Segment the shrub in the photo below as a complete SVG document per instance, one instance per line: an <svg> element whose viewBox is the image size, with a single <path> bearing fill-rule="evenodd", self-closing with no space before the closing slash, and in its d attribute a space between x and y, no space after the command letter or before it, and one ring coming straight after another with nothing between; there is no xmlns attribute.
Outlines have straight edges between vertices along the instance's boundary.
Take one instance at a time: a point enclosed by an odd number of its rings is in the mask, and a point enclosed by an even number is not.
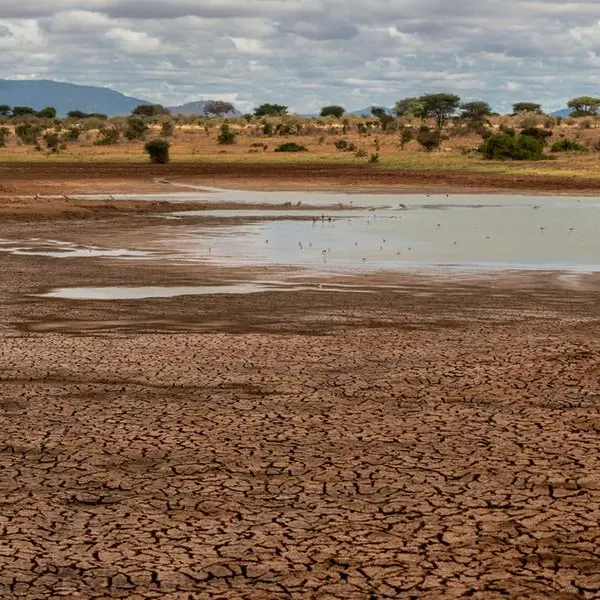
<svg viewBox="0 0 600 600"><path fill-rule="evenodd" d="M118 128L113 126L114 127L109 127L99 129L100 138L95 142L95 145L113 145L118 144L120 136L120 132Z"/></svg>
<svg viewBox="0 0 600 600"><path fill-rule="evenodd" d="M18 125L15 129L15 134L23 144L36 145L42 130L41 126L34 125L30 123Z"/></svg>
<svg viewBox="0 0 600 600"><path fill-rule="evenodd" d="M6 147L6 143L8 139L9 135L9 129L5 127L0 127L0 148L4 148Z"/></svg>
<svg viewBox="0 0 600 600"><path fill-rule="evenodd" d="M438 148L441 142L441 133L437 130L432 131L425 127L419 131L417 137L417 141L423 148L427 152L431 152L435 149Z"/></svg>
<svg viewBox="0 0 600 600"><path fill-rule="evenodd" d="M129 141L140 140L144 138L149 128L145 121L141 118L136 116L127 118L127 128L124 133L125 136Z"/></svg>
<svg viewBox="0 0 600 600"><path fill-rule="evenodd" d="M566 138L555 142L551 148L551 152L555 153L558 152L584 152L588 149L577 141Z"/></svg>
<svg viewBox="0 0 600 600"><path fill-rule="evenodd" d="M230 145L235 143L236 136L227 123L223 123L221 126L220 133L217 139L219 145Z"/></svg>
<svg viewBox="0 0 600 600"><path fill-rule="evenodd" d="M62 141L64 142L73 141L77 141L80 137L82 131L80 127L70 127L62 134Z"/></svg>
<svg viewBox="0 0 600 600"><path fill-rule="evenodd" d="M538 140L529 136L512 136L506 133L500 133L490 137L480 146L479 150L487 159L494 160L540 160L543 156L543 144Z"/></svg>
<svg viewBox="0 0 600 600"><path fill-rule="evenodd" d="M355 155L356 158L365 158L369 155L368 154L366 150L361 148L356 151L354 155Z"/></svg>
<svg viewBox="0 0 600 600"><path fill-rule="evenodd" d="M170 159L169 152L170 145L168 141L163 139L154 139L146 143L144 147L150 158L151 162L158 164L164 164L168 163Z"/></svg>
<svg viewBox="0 0 600 600"><path fill-rule="evenodd" d="M58 153L60 144L61 143L59 135L56 133L46 133L43 138L47 148L54 153Z"/></svg>
<svg viewBox="0 0 600 600"><path fill-rule="evenodd" d="M291 143L286 143L282 144L275 149L275 152L305 152L309 150L305 147L294 142L289 142Z"/></svg>
<svg viewBox="0 0 600 600"><path fill-rule="evenodd" d="M368 162L372 164L379 163L379 153L375 153L370 155L369 160Z"/></svg>
<svg viewBox="0 0 600 600"><path fill-rule="evenodd" d="M536 127L532 127L521 130L521 136L528 136L534 138L540 142L544 145L546 144L548 138L552 136L553 132L549 130Z"/></svg>
<svg viewBox="0 0 600 600"><path fill-rule="evenodd" d="M174 125L172 121L166 121L162 123L161 128L161 135L164 137L169 137L173 136L174 132Z"/></svg>
<svg viewBox="0 0 600 600"><path fill-rule="evenodd" d="M414 130L410 127L403 126L401 130L400 139L400 146L403 151L406 146L414 137Z"/></svg>
<svg viewBox="0 0 600 600"><path fill-rule="evenodd" d="M355 152L357 148L355 144L348 141L344 139L339 139L341 140L337 140L334 144L335 148L339 151L346 152Z"/></svg>

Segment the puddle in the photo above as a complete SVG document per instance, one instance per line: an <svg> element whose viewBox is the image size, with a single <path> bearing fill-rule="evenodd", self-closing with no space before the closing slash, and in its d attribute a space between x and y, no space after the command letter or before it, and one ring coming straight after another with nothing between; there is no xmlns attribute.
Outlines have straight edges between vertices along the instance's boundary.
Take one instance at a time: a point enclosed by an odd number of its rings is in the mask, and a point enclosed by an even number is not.
<svg viewBox="0 0 600 600"><path fill-rule="evenodd" d="M18 241L10 240L0 240L0 252L10 253L10 254L30 256L43 256L55 258L93 258L97 257L116 258L125 258L129 259L150 257L152 253L148 251L125 249L116 249L102 248L90 245L82 245L60 240L42 240L38 238L29 238L31 239Z"/></svg>

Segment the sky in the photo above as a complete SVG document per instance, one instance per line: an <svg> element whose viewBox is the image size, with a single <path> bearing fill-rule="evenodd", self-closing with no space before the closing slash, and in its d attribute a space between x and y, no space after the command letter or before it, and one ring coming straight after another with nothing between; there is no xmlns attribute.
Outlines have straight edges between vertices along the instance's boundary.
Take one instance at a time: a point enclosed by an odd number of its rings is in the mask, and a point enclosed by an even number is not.
<svg viewBox="0 0 600 600"><path fill-rule="evenodd" d="M0 71L5 79L48 79L108 87L136 97L168 105L209 98L229 100L244 112L263 102L281 103L300 113L314 112L326 104L340 104L350 111L372 105L391 106L400 98L434 92L453 92L467 100L483 99L502 112L518 101L538 101L548 110L562 108L568 99L580 95L600 95L600 1L594 0L83 0L0 0Z"/></svg>

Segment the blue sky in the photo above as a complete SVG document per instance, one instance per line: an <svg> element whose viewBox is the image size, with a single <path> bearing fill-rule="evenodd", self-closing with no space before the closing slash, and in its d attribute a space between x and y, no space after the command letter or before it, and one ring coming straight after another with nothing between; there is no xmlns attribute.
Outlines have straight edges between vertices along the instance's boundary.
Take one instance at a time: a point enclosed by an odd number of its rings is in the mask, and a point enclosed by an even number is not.
<svg viewBox="0 0 600 600"><path fill-rule="evenodd" d="M374 104L391 105L401 97L448 90L466 99L486 99L498 110L508 110L515 101L539 101L549 110L563 107L568 98L580 95L600 95L600 5L599 1L507 0L275 0L29 0L19 3L9 0L0 0L0 68L4 78L44 78L110 87L129 94L170 105L203 98L219 98L232 101L243 111L265 101L283 103L300 112L314 112L325 104L340 103L350 110Z"/></svg>

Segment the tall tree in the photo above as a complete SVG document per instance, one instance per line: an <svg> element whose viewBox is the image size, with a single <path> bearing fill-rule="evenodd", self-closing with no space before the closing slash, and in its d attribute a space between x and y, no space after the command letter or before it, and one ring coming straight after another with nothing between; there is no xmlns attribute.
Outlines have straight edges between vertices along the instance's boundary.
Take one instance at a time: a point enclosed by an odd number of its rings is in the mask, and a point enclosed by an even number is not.
<svg viewBox="0 0 600 600"><path fill-rule="evenodd" d="M144 117L153 117L163 115L169 115L170 113L168 109L161 105L157 104L142 104L135 107L132 112L132 115Z"/></svg>
<svg viewBox="0 0 600 600"><path fill-rule="evenodd" d="M487 102L481 101L473 101L462 103L460 107L461 112L460 117L472 125L480 125L484 123L491 114L491 107Z"/></svg>
<svg viewBox="0 0 600 600"><path fill-rule="evenodd" d="M422 108L422 104L419 98L413 97L408 97L397 101L395 105L395 112L398 117L413 116L418 118L421 114Z"/></svg>
<svg viewBox="0 0 600 600"><path fill-rule="evenodd" d="M456 95L445 93L430 94L422 95L419 99L422 105L421 117L426 118L433 118L436 123L437 130L441 130L447 121L456 111L460 104L460 97Z"/></svg>
<svg viewBox="0 0 600 600"><path fill-rule="evenodd" d="M520 115L525 113L542 114L542 110L541 105L536 103L530 102L520 102L513 104L513 115Z"/></svg>
<svg viewBox="0 0 600 600"><path fill-rule="evenodd" d="M227 114L234 113L235 109L234 105L229 102L218 100L210 100L212 101L207 101L204 107L204 114L208 116L212 116L221 117Z"/></svg>
<svg viewBox="0 0 600 600"><path fill-rule="evenodd" d="M593 116L597 115L598 108L600 105L600 99L598 98L587 96L583 96L581 97L573 98L566 104L571 110L570 115L574 117L583 116Z"/></svg>
<svg viewBox="0 0 600 600"><path fill-rule="evenodd" d="M389 125L394 121L394 117L389 114L385 108L376 106L372 106L371 109L371 114L378 119L381 127L382 131L386 131Z"/></svg>
<svg viewBox="0 0 600 600"><path fill-rule="evenodd" d="M320 114L321 117L325 117L332 116L339 119L344 115L346 111L343 107L336 105L329 105L331 106L326 106L321 109Z"/></svg>
<svg viewBox="0 0 600 600"><path fill-rule="evenodd" d="M254 115L259 117L266 116L285 116L288 111L288 107L283 105L267 103L265 103L254 109Z"/></svg>

